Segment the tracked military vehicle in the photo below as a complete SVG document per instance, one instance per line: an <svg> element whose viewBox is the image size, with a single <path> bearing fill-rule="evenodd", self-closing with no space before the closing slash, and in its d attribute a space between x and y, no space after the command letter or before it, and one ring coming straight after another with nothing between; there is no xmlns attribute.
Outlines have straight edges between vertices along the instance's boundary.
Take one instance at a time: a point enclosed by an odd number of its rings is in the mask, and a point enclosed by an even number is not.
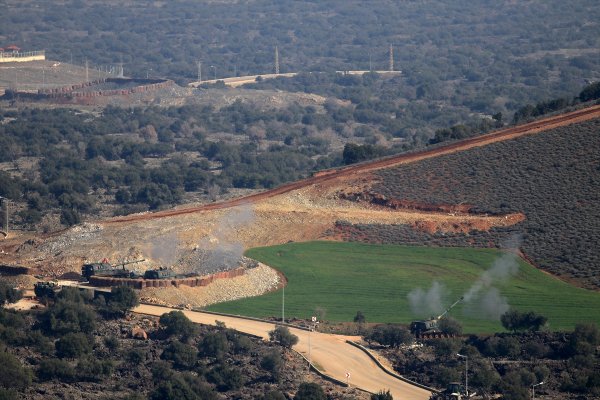
<svg viewBox="0 0 600 400"><path fill-rule="evenodd" d="M105 258L102 262L96 263L85 264L82 266L81 273L82 277L87 280L92 276L98 275L99 276L127 277L132 277L135 275L133 273L125 268L125 265L142 262L146 260L145 259L130 261L118 264L110 264Z"/></svg>
<svg viewBox="0 0 600 400"><path fill-rule="evenodd" d="M462 297L454 303L440 315L436 317L432 317L427 320L412 321L410 325L410 331L418 338L432 338L439 337L443 334L439 328L439 321L453 308L460 302L465 298Z"/></svg>
<svg viewBox="0 0 600 400"><path fill-rule="evenodd" d="M165 279L172 278L176 277L176 273L172 270L168 268L164 267L161 267L156 269L146 270L143 277L145 279Z"/></svg>
<svg viewBox="0 0 600 400"><path fill-rule="evenodd" d="M37 298L54 299L58 293L62 290L62 286L57 283L59 282L47 281L38 282L34 283L34 293Z"/></svg>

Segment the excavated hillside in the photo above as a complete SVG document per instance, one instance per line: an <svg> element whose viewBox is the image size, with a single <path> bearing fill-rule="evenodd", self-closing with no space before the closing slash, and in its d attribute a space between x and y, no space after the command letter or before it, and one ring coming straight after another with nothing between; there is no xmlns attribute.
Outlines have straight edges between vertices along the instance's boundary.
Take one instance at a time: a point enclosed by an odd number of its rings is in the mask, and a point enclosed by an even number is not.
<svg viewBox="0 0 600 400"><path fill-rule="evenodd" d="M13 234L0 243L0 264L20 264L31 268L39 275L57 277L68 272L78 272L84 262L94 262L106 257L114 262L144 258L145 262L135 265L139 271L152 266L172 266L179 272L204 274L237 267L244 250L250 247L317 239L344 239L344 231L340 226L408 227L415 232L459 233L464 234L508 228L529 217L517 208L493 214L468 210L457 203L423 204L398 202L391 205L383 198L375 198L373 188L386 182L376 171L425 159L433 159L445 154L451 154L505 140L600 117L600 106L565 115L553 117L419 153L404 155L319 174L314 177L244 198L203 205L191 205L161 212L138 214L104 221L88 222L61 232L44 236L30 237ZM205 294L207 287L182 290L153 291L147 295L168 304L208 304ZM238 286L221 289L236 293L235 298L254 294L255 277L242 277ZM264 279L272 282L263 289L270 290L281 284L281 277L273 278L269 271Z"/></svg>

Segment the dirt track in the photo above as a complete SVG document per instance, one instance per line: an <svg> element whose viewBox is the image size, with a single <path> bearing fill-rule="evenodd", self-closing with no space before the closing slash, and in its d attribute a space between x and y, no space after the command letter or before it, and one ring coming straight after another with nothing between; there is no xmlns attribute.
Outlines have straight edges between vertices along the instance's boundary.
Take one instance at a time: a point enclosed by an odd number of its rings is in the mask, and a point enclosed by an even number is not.
<svg viewBox="0 0 600 400"><path fill-rule="evenodd" d="M149 214L133 215L104 221L104 224L111 224L136 221L180 215L213 210L223 209L256 202L302 188L319 184L336 179L358 179L359 175L379 169L391 167L396 165L408 163L483 146L493 143L513 139L518 137L600 117L600 106L594 106L585 109L546 118L518 126L500 130L487 134L467 139L432 149L409 154L404 154L335 170L330 170L321 172L312 177L283 185L271 190L241 198L197 207L163 211Z"/></svg>

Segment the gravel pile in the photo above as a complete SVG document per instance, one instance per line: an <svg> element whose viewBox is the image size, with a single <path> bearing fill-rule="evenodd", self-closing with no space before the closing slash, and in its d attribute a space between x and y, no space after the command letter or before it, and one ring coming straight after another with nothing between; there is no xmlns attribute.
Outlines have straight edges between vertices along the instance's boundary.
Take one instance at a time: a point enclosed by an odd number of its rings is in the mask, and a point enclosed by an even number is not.
<svg viewBox="0 0 600 400"><path fill-rule="evenodd" d="M275 270L263 264L259 264L256 268L247 269L245 275L230 279L219 279L204 287L191 287L185 286L166 288L145 288L140 291L140 299L143 301L161 305L191 307L204 307L211 304L239 299L249 297L261 295L277 288L280 283L280 276Z"/></svg>

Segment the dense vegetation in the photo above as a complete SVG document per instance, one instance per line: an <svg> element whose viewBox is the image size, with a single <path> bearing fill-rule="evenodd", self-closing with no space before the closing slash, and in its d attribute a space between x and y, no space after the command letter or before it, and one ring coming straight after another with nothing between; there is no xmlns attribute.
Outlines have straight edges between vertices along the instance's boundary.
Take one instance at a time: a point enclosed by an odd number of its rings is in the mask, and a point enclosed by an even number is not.
<svg viewBox="0 0 600 400"><path fill-rule="evenodd" d="M565 94L581 84L581 78L597 78L599 28L595 22L599 17L595 1L585 0L574 5L556 0L523 2L501 1L454 1L450 3L439 0L408 2L372 1L367 8L362 1L307 1L281 0L198 2L190 0L159 2L141 0L126 2L87 0L71 0L58 4L11 0L0 17L0 33L7 45L13 43L27 49L45 48L50 59L83 64L86 58L95 66L123 61L126 73L136 76L159 75L191 80L197 78L197 61L201 59L205 78L272 72L275 46L279 47L281 71L316 71L388 69L388 44L395 44L395 66L404 72L410 90L427 99L444 102L448 97L459 96L473 109L488 109L495 104L512 109L520 104L547 97L547 93Z"/></svg>
<svg viewBox="0 0 600 400"><path fill-rule="evenodd" d="M398 349L391 347L382 350L391 361L397 372L418 382L442 389L450 382L464 382L465 364L464 358L458 357L457 353L469 357L469 374L468 379L469 391L488 397L499 392L505 400L528 400L531 395L531 385L545 382L536 388L536 393L540 396L555 398L574 398L580 395L595 399L600 393L600 378L598 369L599 355L595 349L600 343L600 332L595 324L578 324L573 332L557 334L542 332L535 332L516 334L497 334L490 336L472 336L460 338L431 340L426 342L424 346Z"/></svg>
<svg viewBox="0 0 600 400"><path fill-rule="evenodd" d="M122 287L107 302L100 298L95 300L81 293L76 289L64 288L44 311L15 312L0 308L0 397L4 399L38 399L53 398L153 400L190 400L260 398L268 392L273 396L302 391L301 377L291 368L296 368L293 354L280 346L240 334L222 325L218 328L202 327L192 323L178 310L164 315L157 321L134 316L127 319L114 319L117 315L107 311L132 307L131 295L136 296L132 289ZM320 389L323 382L316 377L315 385Z"/></svg>
<svg viewBox="0 0 600 400"><path fill-rule="evenodd" d="M370 322L408 323L416 319L437 315L461 296L471 292L473 297L457 306L450 315L460 321L466 333L503 331L499 316L511 306L520 312L536 311L547 317L551 330L571 329L580 321L600 322L600 297L598 293L573 287L549 276L525 263L519 258L495 249L448 248L328 242L309 242L250 249L247 255L282 271L288 280L285 292L285 317L306 319L313 315L321 315L328 321L353 321L359 309ZM253 298L212 305L209 310L261 317L277 317L281 315L282 292L278 291ZM503 276L493 275L493 283L476 294L470 290L476 288L483 272L498 265L505 265L515 269ZM440 297L417 296L422 302L411 297L421 290L426 294L433 290Z"/></svg>
<svg viewBox="0 0 600 400"><path fill-rule="evenodd" d="M37 224L48 211L61 210L61 223L68 225L79 222L84 215L95 214L102 203L114 204L113 213L125 213L174 205L182 202L186 193L196 193L213 200L230 188L269 188L307 175L314 169L341 162L335 156L327 157L331 150L327 141L316 136L312 122L302 122L305 117L314 114L314 109L297 106L261 113L250 105L235 103L217 113L211 107L193 106L166 109L152 108L124 109L109 107L98 115L65 109L28 109L1 112L4 123L0 125L0 162L9 162L10 173L0 171L0 195L23 205L19 214L14 214L13 224ZM21 162L34 164L22 168Z"/></svg>
<svg viewBox="0 0 600 400"><path fill-rule="evenodd" d="M597 271L600 267L600 255L596 250L600 239L598 227L600 216L598 208L600 189L600 120L595 120L509 141L378 172L381 182L373 190L388 197L430 204L471 204L474 212L493 213L523 212L528 219L513 228L522 234L522 250L540 267L553 273L577 280L582 286L600 287ZM478 245L478 238L491 235L475 231L472 244ZM459 235L458 241L470 241L471 236ZM396 240L388 236L394 243L404 243L402 236ZM369 240L376 240L377 233Z"/></svg>

